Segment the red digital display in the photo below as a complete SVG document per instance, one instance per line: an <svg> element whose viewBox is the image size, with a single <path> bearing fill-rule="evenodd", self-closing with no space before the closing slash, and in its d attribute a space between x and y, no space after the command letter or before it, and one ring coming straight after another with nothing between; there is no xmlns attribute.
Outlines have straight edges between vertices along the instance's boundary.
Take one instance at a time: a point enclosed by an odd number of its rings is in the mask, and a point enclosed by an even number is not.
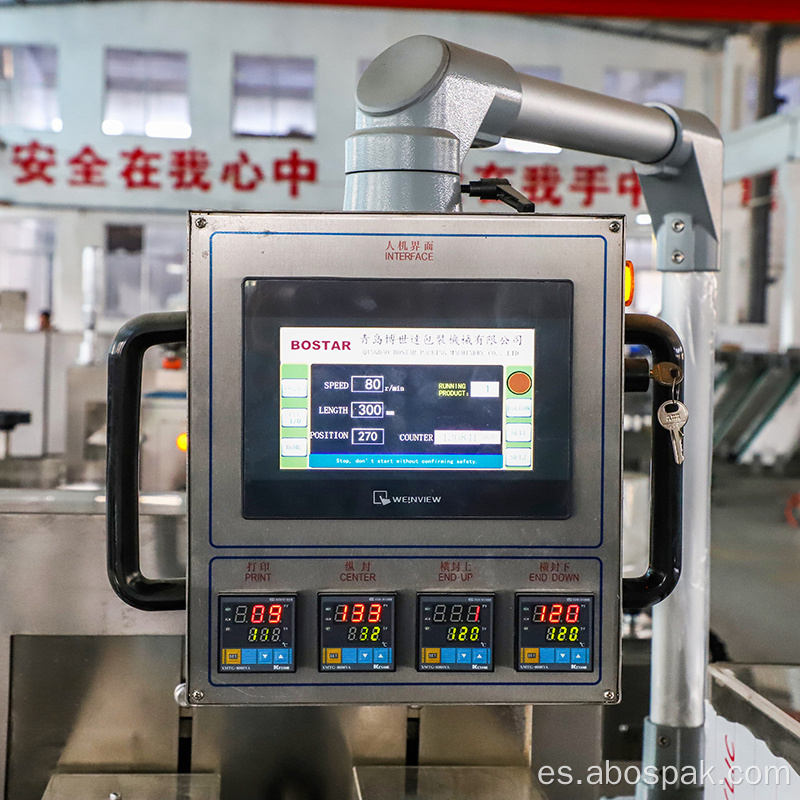
<svg viewBox="0 0 800 800"><path fill-rule="evenodd" d="M373 624L382 622L383 607L383 603L370 603L368 607L363 603L356 603L354 604L338 604L335 609L334 616L334 622L357 624L366 622Z"/></svg>
<svg viewBox="0 0 800 800"><path fill-rule="evenodd" d="M569 604L565 606L559 603L555 603L550 605L543 604L534 606L532 622L558 624L563 622L570 623L574 623L578 622L581 607L577 604Z"/></svg>
<svg viewBox="0 0 800 800"><path fill-rule="evenodd" d="M255 604L252 608L249 622L252 624L260 624L264 622L266 618L270 624L277 624L282 621L283 609L283 604L271 604L268 609L264 604Z"/></svg>

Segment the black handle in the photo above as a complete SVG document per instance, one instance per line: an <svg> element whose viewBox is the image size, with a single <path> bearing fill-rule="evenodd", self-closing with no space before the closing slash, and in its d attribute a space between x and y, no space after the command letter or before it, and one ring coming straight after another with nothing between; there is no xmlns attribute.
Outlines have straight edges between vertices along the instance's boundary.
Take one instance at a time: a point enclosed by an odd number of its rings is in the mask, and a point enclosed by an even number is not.
<svg viewBox="0 0 800 800"><path fill-rule="evenodd" d="M140 566L138 501L139 475L139 429L143 356L147 350L155 345L187 342L186 312L165 312L141 315L127 322L117 334L110 350L108 362L107 463L107 566L109 579L116 594L126 603L138 609L152 611L186 609L186 579L149 579L142 575Z"/></svg>
<svg viewBox="0 0 800 800"><path fill-rule="evenodd" d="M623 580L623 607L626 612L642 610L666 598L676 585L681 573L682 547L682 467L676 463L673 453L670 433L658 423L657 412L660 406L673 397L672 388L653 381L652 461L651 474L651 515L649 568L643 576ZM675 331L663 321L653 316L641 314L625 314L625 343L646 346L653 355L654 362L671 362L683 369L683 346ZM676 388L676 399L682 399L683 381Z"/></svg>

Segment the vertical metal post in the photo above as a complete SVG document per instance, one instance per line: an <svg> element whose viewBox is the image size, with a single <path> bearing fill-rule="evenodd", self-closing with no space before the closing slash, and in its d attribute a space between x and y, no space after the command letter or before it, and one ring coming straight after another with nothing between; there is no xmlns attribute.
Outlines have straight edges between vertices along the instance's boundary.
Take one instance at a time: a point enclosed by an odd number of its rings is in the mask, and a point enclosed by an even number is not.
<svg viewBox="0 0 800 800"><path fill-rule="evenodd" d="M705 683L708 658L711 453L716 312L716 271L719 267L722 178L722 142L713 126L698 115L678 111L675 118L682 127L682 136L692 143L692 158L677 171L639 168L642 185L657 233L657 265L663 276L662 318L676 330L685 348L684 400L691 415L685 431L682 576L675 590L653 609L652 667L650 715L645 726L643 769L658 770L659 776L679 775L690 766L699 779L704 752ZM636 800L697 800L704 795L700 783L682 783L670 786L646 782L647 773L637 788Z"/></svg>

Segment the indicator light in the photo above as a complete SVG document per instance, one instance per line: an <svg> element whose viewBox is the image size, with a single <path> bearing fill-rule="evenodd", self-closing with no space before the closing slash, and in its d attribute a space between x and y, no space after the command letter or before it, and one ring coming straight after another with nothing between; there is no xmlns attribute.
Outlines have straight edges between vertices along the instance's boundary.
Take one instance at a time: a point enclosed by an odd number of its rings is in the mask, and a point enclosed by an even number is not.
<svg viewBox="0 0 800 800"><path fill-rule="evenodd" d="M188 448L188 437L187 433L180 433L176 439L176 445L179 450L183 452L187 452Z"/></svg>
<svg viewBox="0 0 800 800"><path fill-rule="evenodd" d="M626 307L630 306L633 302L635 283L634 266L631 261L627 260L625 263L624 282L624 303Z"/></svg>

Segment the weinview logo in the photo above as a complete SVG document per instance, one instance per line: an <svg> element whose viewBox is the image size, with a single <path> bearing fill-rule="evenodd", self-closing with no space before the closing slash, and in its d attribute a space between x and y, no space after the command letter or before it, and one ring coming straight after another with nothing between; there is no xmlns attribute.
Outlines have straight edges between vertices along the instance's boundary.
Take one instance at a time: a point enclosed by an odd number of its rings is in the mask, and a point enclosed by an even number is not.
<svg viewBox="0 0 800 800"><path fill-rule="evenodd" d="M373 504L384 506L394 503L411 504L436 503L440 503L442 496L390 496L387 490L373 490Z"/></svg>

